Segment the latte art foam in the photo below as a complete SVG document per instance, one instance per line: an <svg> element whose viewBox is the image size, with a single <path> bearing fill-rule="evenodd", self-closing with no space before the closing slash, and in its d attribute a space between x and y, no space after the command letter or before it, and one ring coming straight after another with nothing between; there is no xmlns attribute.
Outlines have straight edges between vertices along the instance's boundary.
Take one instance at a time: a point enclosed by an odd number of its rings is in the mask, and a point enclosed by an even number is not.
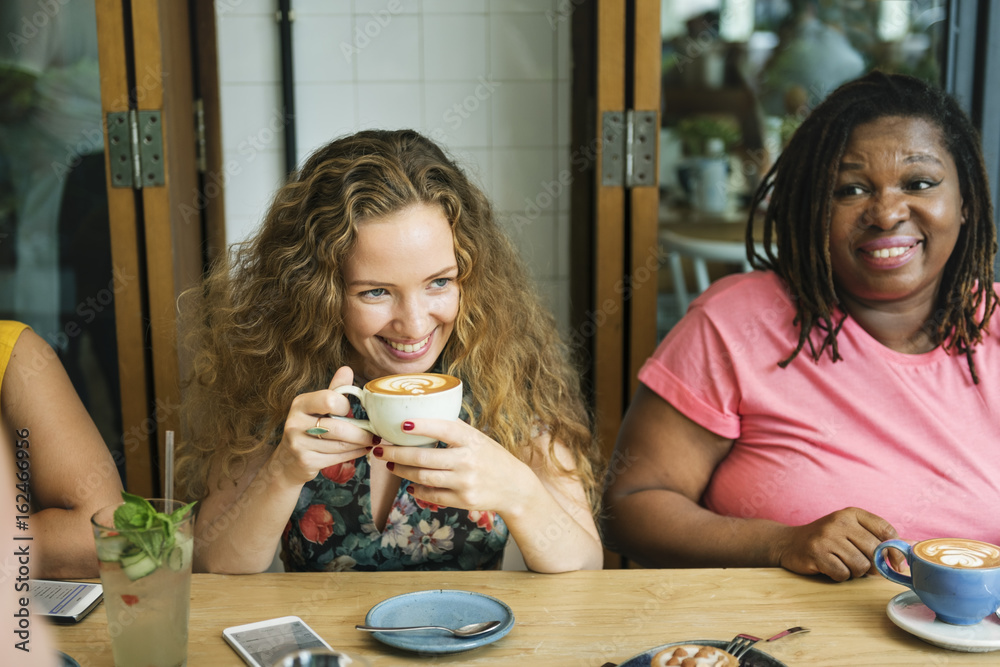
<svg viewBox="0 0 1000 667"><path fill-rule="evenodd" d="M987 543L971 540L951 538L939 538L918 543L914 548L914 553L925 561L950 567L972 569L991 568L1000 567L1000 547Z"/></svg>
<svg viewBox="0 0 1000 667"><path fill-rule="evenodd" d="M366 384L366 389L374 393L405 396L413 396L437 393L449 390L460 385L460 381L456 378L448 375L425 373L423 374L404 374L387 376L373 380Z"/></svg>

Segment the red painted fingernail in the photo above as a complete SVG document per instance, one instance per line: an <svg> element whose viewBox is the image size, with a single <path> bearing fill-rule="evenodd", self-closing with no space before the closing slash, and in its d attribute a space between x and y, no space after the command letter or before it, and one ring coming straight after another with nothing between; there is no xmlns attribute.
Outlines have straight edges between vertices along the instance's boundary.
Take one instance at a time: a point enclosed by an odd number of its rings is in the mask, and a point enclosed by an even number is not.
<svg viewBox="0 0 1000 667"><path fill-rule="evenodd" d="M415 426L413 422L408 421L404 421L402 425L402 429L405 431L409 431L413 430Z"/></svg>
<svg viewBox="0 0 1000 667"><path fill-rule="evenodd" d="M372 445L376 445L380 444L382 440L380 436L376 435L372 435Z"/></svg>
<svg viewBox="0 0 1000 667"><path fill-rule="evenodd" d="M369 452L373 450L373 447L371 446L367 446L365 450Z"/></svg>
<svg viewBox="0 0 1000 667"><path fill-rule="evenodd" d="M390 462L392 461L386 463L386 467L388 471L393 471L395 466L394 462Z"/></svg>
<svg viewBox="0 0 1000 667"><path fill-rule="evenodd" d="M406 492L411 495L414 493L414 486L411 484L406 487Z"/></svg>
<svg viewBox="0 0 1000 667"><path fill-rule="evenodd" d="M382 457L383 453L383 448L381 447L375 447L373 451L374 456L378 457Z"/></svg>

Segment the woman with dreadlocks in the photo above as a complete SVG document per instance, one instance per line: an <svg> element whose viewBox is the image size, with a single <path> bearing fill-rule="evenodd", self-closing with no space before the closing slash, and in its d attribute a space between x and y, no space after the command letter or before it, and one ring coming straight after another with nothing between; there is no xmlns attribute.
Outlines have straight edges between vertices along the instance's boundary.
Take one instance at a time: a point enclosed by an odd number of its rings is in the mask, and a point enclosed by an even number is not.
<svg viewBox="0 0 1000 667"><path fill-rule="evenodd" d="M612 547L648 566L779 566L803 574L821 573L839 581L867 574L878 542L899 536L913 540L952 534L1000 543L1000 527L982 520L983 507L996 506L1000 491L1000 336L987 328L998 299L992 271L997 242L987 177L976 131L954 100L917 79L874 72L837 89L807 117L757 191L752 208L764 207L764 256L753 251L752 217L746 233L755 272L717 280L693 305L639 372L641 385L624 420L605 493L605 535Z"/></svg>

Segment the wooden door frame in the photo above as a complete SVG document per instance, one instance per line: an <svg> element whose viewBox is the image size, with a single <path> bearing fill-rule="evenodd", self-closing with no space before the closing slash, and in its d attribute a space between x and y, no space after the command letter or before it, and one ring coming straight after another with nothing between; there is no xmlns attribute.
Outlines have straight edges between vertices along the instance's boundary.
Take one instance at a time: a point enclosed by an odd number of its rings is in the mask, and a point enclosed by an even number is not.
<svg viewBox="0 0 1000 667"><path fill-rule="evenodd" d="M660 101L660 0L594 0L577 4L573 19L572 42L574 65L572 135L574 165L583 163L579 156L593 156L583 177L574 180L572 196L571 267L571 340L576 346L595 416L597 433L608 468L614 472L613 450L624 412L637 386L637 371L656 346L656 310L660 256L657 234L658 220L658 178L650 188L603 185L602 114L623 110L654 111L659 119ZM606 552L605 564L611 568L621 563L617 555Z"/></svg>
<svg viewBox="0 0 1000 667"><path fill-rule="evenodd" d="M141 265L139 214L135 190L111 187L111 158L105 159L113 274L123 276L114 296L122 418L122 453L125 458L126 483L135 493L146 496L154 495L151 477L151 441L147 426L150 400L149 377L151 372L146 352L145 325L141 315L144 309L145 277ZM122 0L96 0L102 113L105 120L110 112L128 112L130 92L126 46L126 33L132 29L126 23ZM109 129L105 126L105 155L109 156Z"/></svg>
<svg viewBox="0 0 1000 667"><path fill-rule="evenodd" d="M626 191L622 186L603 186L601 166L604 162L603 138L601 118L605 112L624 110L626 103L626 2L622 0L597 3L595 110L594 138L597 149L597 167L595 171L595 211L594 240L596 252L593 268L594 298L592 306L594 398L598 434L606 457L610 456L615 441L622 412L624 391L623 361L625 357L625 300L622 280L626 274L625 249L626 210Z"/></svg>
<svg viewBox="0 0 1000 667"><path fill-rule="evenodd" d="M208 123L218 125L218 78L205 75L217 71L214 35L214 12L209 1L189 2L173 0L96 0L103 117L110 112L160 110L165 184L138 189L111 187L110 159L106 160L113 263L116 272L135 278L124 283L115 300L126 482L129 491L148 497L162 495L165 434L168 430L181 434L181 379L184 366L178 352L177 300L181 292L199 283L204 269L206 236L217 240L222 226L221 193L206 201L198 168L194 82L213 86L215 105L205 111ZM193 44L192 25L212 33L207 48L198 48L198 63L192 61ZM214 153L208 156L216 168L221 161L218 134L213 139ZM106 131L106 155L110 133Z"/></svg>
<svg viewBox="0 0 1000 667"><path fill-rule="evenodd" d="M630 297L627 310L628 324L625 365L628 370L628 401L635 393L639 384L637 376L642 364L654 352L657 342L658 271L662 256L658 238L659 216L659 180L657 172L653 177L653 186L630 188L630 240L629 255ZM634 30L631 36L632 68L627 74L632 80L631 108L641 111L652 111L656 113L655 134L653 141L653 165L659 165L656 157L660 123L662 67L661 63L662 41L660 29L661 0L634 0Z"/></svg>

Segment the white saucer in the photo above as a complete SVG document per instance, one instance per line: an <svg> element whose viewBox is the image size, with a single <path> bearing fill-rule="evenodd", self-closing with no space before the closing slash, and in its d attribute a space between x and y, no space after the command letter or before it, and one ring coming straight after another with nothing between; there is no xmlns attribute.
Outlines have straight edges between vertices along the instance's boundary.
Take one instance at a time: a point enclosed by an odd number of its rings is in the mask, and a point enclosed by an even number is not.
<svg viewBox="0 0 1000 667"><path fill-rule="evenodd" d="M913 591L907 591L892 598L887 606L887 615L897 626L931 644L954 651L971 652L986 652L1000 650L1000 621L996 614L991 614L977 625L963 626L953 625L936 620L934 612L925 606Z"/></svg>

